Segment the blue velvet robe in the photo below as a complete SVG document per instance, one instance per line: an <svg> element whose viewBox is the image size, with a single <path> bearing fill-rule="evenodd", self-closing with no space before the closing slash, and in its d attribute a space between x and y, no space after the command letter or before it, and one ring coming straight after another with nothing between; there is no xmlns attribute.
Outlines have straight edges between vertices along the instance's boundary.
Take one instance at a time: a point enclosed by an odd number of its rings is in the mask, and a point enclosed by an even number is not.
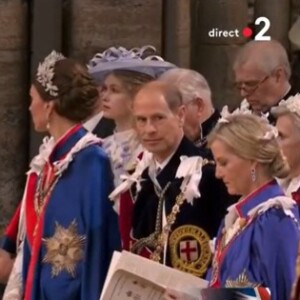
<svg viewBox="0 0 300 300"><path fill-rule="evenodd" d="M28 206L26 218L26 236L24 246L23 269L23 280L26 300L42 300L46 299L65 300L98 300L101 292L113 251L120 248L120 242L117 216L113 210L108 196L113 187L112 175L108 158L99 145L93 143L77 153L52 190L39 219L35 218L30 207L32 192L28 191ZM55 162L63 158L87 132L80 126L76 126L67 133L65 137L56 144L49 158L48 168L53 167ZM33 180L28 189L37 189L37 180ZM35 220L38 224L36 233L32 233L32 224Z"/></svg>
<svg viewBox="0 0 300 300"><path fill-rule="evenodd" d="M285 300L290 299L291 288L295 277L295 268L298 245L300 236L299 225L299 216L296 203L291 210L295 217L287 216L281 207L271 207L265 212L260 214L250 221L247 215L250 210L272 198L284 195L277 182L273 181L259 189L244 200L236 204L235 208L239 217L247 220L245 227L232 238L226 245L222 244L222 240L224 236L224 222L217 237L213 267L208 277L213 287L226 287L261 286L268 287L271 291L271 300Z"/></svg>

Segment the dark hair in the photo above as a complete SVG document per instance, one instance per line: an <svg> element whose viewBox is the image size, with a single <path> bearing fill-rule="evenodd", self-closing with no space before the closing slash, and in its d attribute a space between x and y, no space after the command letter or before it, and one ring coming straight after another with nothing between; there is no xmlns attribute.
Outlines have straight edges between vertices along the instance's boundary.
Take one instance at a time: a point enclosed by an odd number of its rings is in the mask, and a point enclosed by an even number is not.
<svg viewBox="0 0 300 300"><path fill-rule="evenodd" d="M60 60L55 63L54 70L54 76L52 82L58 89L58 96L56 97L52 96L46 91L42 84L35 79L33 83L41 97L46 102L53 101L55 102L54 107L55 111L61 116L75 122L81 122L88 118L94 111L98 98L98 92L97 87L93 80L89 74L86 66L85 66L73 59L65 58L67 59Z"/></svg>
<svg viewBox="0 0 300 300"><path fill-rule="evenodd" d="M155 79L151 76L147 74L135 71L122 69L118 69L113 71L108 75L113 75L123 83L124 87L132 98L134 98L134 97L139 90L143 87L143 85Z"/></svg>

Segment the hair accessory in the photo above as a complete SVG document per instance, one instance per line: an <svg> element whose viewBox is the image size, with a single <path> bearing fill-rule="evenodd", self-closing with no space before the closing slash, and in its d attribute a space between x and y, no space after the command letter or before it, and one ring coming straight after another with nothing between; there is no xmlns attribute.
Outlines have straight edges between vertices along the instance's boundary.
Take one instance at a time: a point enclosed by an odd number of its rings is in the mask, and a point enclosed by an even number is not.
<svg viewBox="0 0 300 300"><path fill-rule="evenodd" d="M58 88L57 86L53 84L54 70L55 63L58 61L65 59L65 58L62 54L57 52L53 50L44 60L42 63L40 63L37 70L36 79L43 87L48 94L54 97L58 97Z"/></svg>
<svg viewBox="0 0 300 300"><path fill-rule="evenodd" d="M277 129L276 127L269 124L268 127L268 129L264 135L264 136L259 139L265 141L270 141L270 140L278 138L279 134Z"/></svg>
<svg viewBox="0 0 300 300"><path fill-rule="evenodd" d="M101 83L106 75L110 72L114 70L121 69L134 71L147 74L155 78L167 70L176 67L176 66L166 61L161 57L155 54L157 50L152 46L148 45L140 48L133 48L129 50L123 47L111 47L101 53L98 53L89 61L88 66L89 72L98 83Z"/></svg>
<svg viewBox="0 0 300 300"><path fill-rule="evenodd" d="M279 102L279 106L281 107L285 107L289 112L297 114L300 118L300 95L299 93L294 96L289 97L287 100L282 100Z"/></svg>
<svg viewBox="0 0 300 300"><path fill-rule="evenodd" d="M218 121L218 123L228 123L230 122L230 118L228 117L235 115L249 115L253 113L248 109L249 108L243 107L235 109L232 113L230 113L227 105L223 107L221 113L220 112L221 117Z"/></svg>

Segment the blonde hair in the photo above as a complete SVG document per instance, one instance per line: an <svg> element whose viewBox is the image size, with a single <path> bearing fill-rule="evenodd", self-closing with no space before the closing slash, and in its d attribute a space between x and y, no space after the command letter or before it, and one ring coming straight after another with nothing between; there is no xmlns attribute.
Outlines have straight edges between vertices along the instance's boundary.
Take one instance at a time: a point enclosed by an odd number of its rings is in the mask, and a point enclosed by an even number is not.
<svg viewBox="0 0 300 300"><path fill-rule="evenodd" d="M235 154L243 159L256 161L261 164L269 175L273 177L284 178L289 174L289 167L287 162L283 155L277 140L275 136L269 138L265 138L266 134L270 131L270 126L266 120L254 115L246 115L239 114L226 117L226 122L218 123L214 130L211 133L208 138L208 145L210 146L216 140L220 140L230 147Z"/></svg>
<svg viewBox="0 0 300 300"><path fill-rule="evenodd" d="M286 115L290 117L293 123L298 130L300 135L300 115L297 113L295 113L288 109L288 107L284 105L279 105L281 106L278 106L271 108L271 113L276 119L281 116Z"/></svg>

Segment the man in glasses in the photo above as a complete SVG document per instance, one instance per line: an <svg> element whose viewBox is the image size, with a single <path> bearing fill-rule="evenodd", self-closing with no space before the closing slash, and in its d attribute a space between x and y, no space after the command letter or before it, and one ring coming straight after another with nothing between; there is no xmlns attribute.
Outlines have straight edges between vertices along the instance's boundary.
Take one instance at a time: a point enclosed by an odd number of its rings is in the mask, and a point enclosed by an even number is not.
<svg viewBox="0 0 300 300"><path fill-rule="evenodd" d="M278 41L273 40L269 41L252 41L248 43L241 49L236 58L233 67L235 78L235 85L243 99L242 105L248 106L253 111L259 115L268 113L272 107L277 105L282 99L287 99L288 97L296 94L298 90L290 85L289 81L291 74L291 69L287 54L283 46ZM273 123L276 121L269 115L269 121Z"/></svg>

